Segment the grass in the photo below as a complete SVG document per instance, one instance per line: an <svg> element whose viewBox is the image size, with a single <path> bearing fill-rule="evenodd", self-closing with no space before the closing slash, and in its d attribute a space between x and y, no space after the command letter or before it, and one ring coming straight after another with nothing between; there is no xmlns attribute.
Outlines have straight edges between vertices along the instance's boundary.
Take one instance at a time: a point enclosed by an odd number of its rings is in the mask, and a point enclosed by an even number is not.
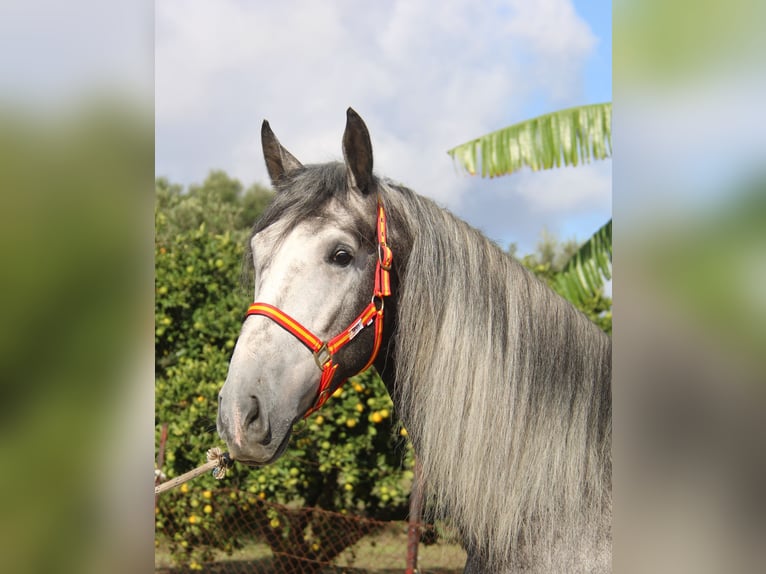
<svg viewBox="0 0 766 574"><path fill-rule="evenodd" d="M383 574L401 573L406 567L407 539L406 531L396 528L366 537L353 546L347 549L333 561L334 566L329 566L321 572L328 574L352 573L357 574L368 572ZM205 574L253 573L264 574L286 574L275 567L271 549L265 543L250 543L230 554L217 552L213 561L203 564L202 570L192 571L187 568L175 566L167 546L160 546L155 553L155 574L180 574L188 572L201 572ZM466 554L459 545L441 540L435 544L429 545L419 544L419 572L433 574L459 574L463 570Z"/></svg>

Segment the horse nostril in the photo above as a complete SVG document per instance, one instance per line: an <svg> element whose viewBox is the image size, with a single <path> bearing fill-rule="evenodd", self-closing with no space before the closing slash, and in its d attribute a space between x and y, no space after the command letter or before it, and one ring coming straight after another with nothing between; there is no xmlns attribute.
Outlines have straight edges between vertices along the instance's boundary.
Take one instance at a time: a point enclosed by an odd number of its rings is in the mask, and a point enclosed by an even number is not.
<svg viewBox="0 0 766 574"><path fill-rule="evenodd" d="M252 400L252 405L246 417L245 422L245 426L247 427L256 422L259 416L259 410L260 412L259 403L257 397L253 395L249 396Z"/></svg>

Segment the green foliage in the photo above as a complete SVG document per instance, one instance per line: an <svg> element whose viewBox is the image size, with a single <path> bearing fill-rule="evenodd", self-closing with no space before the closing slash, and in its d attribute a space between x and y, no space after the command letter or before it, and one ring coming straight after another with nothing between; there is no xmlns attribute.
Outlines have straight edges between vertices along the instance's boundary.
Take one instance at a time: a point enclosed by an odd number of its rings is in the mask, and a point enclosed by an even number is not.
<svg viewBox="0 0 766 574"><path fill-rule="evenodd" d="M156 182L155 230L156 292L155 307L156 440L158 445L163 422L169 426L164 471L170 479L202 464L207 449L220 443L215 430L216 398L226 376L228 364L252 289L241 282L244 250L249 227L268 201L271 192L255 184L243 193L241 184L221 172L213 172L201 186L191 186L188 192L160 177ZM285 544L303 548L307 532L321 543L321 537L339 534L326 532L291 513L290 507L311 506L385 519L405 516L412 477L412 452L403 430L394 422L392 402L378 376L371 370L349 381L321 411L297 426L286 455L274 464L256 469L236 466L222 483L207 475L182 488L161 495L156 530L167 533L172 550L180 561L194 563L209 555L211 546L231 551L236 541L220 538L221 524L249 511L274 534L266 540L275 550ZM282 504L288 509L262 506L264 501Z"/></svg>
<svg viewBox="0 0 766 574"><path fill-rule="evenodd" d="M559 243L556 238L544 231L541 239L534 254L529 254L519 259L522 264L561 295L568 299L592 321L608 334L612 332L612 300L603 293L603 283L589 293L585 293L574 299L570 299L565 292L560 290L563 271L569 268L572 258L577 256L582 250L576 242L570 241L563 243ZM510 254L514 255L516 245L511 245L509 249Z"/></svg>
<svg viewBox="0 0 766 574"><path fill-rule="evenodd" d="M492 132L449 150L450 156L472 176L480 171L483 177L493 177L514 173L526 165L534 171L589 162L593 159L604 159L611 156L611 103L603 103L563 110L541 116Z"/></svg>
<svg viewBox="0 0 766 574"><path fill-rule="evenodd" d="M568 261L564 267L556 277L554 286L559 293L574 303L583 303L589 299L594 297L603 286L605 281L611 279L612 235L612 221L611 219L591 236Z"/></svg>

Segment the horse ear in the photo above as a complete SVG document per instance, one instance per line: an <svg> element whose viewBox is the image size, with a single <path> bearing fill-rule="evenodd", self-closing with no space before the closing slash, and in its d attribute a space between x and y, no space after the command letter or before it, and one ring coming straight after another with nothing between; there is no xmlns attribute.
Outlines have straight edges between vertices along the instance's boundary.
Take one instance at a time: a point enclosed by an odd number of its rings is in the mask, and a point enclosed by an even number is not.
<svg viewBox="0 0 766 574"><path fill-rule="evenodd" d="M347 122L343 138L343 151L348 177L349 187L363 193L368 193L372 187L372 173L373 161L371 139L366 126L362 119L350 106L347 111Z"/></svg>
<svg viewBox="0 0 766 574"><path fill-rule="evenodd" d="M269 175L273 184L285 174L290 171L302 168L302 164L287 150L282 146L271 129L268 121L264 120L262 126L261 135L264 157Z"/></svg>

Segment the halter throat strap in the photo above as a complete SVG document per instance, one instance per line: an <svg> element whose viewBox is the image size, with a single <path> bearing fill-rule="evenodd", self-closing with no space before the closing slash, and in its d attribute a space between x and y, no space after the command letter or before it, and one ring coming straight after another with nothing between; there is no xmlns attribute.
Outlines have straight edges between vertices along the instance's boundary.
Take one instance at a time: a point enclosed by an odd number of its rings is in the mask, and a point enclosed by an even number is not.
<svg viewBox="0 0 766 574"><path fill-rule="evenodd" d="M257 315L269 318L294 336L313 353L314 359L321 372L321 376L316 401L303 417L306 418L320 408L327 400L332 392L345 383L346 379L342 380L332 389L331 384L338 367L334 357L338 350L347 344L366 328L372 326L374 330L373 348L369 360L359 373L370 367L377 357L382 341L384 305L384 298L391 294L390 271L394 255L387 244L387 227L386 214L380 197L377 199L377 247L378 259L376 263L373 294L370 302L354 320L336 336L325 342L296 320L276 307L267 303L255 302L249 306L246 316Z"/></svg>

